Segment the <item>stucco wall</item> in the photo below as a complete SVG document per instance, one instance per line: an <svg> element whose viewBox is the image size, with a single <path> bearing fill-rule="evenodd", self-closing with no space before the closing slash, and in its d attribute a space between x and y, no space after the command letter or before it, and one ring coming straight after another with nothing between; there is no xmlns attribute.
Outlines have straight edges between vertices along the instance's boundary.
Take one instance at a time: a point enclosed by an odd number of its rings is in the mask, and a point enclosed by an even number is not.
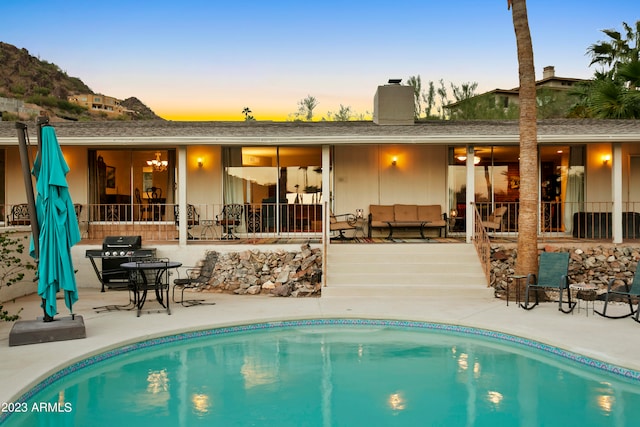
<svg viewBox="0 0 640 427"><path fill-rule="evenodd" d="M188 182L187 189L187 202L196 206L218 204L222 202L222 172L221 149L219 146L192 146L187 148L187 178ZM202 167L198 167L198 158L201 158L203 163ZM209 214L209 219L213 218Z"/></svg>
<svg viewBox="0 0 640 427"><path fill-rule="evenodd" d="M594 202L608 202L613 200L611 192L612 188L611 171L611 162L605 165L602 161L602 155L606 153L611 154L611 148L610 144L593 144L587 146L586 173L585 201L589 203Z"/></svg>
<svg viewBox="0 0 640 427"><path fill-rule="evenodd" d="M356 209L363 209L366 216L370 204L394 204L398 203L415 204L440 204L446 209L446 174L447 163L445 147L420 145L387 145L383 146L336 146L334 171L335 187L335 213L355 212ZM397 159L396 164L392 165L393 157Z"/></svg>

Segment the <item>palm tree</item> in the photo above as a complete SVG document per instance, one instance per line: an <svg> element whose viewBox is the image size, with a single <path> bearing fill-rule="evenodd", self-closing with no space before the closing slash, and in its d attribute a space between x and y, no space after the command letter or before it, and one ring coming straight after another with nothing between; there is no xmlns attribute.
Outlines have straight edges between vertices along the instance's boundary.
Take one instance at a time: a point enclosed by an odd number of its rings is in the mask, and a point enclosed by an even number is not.
<svg viewBox="0 0 640 427"><path fill-rule="evenodd" d="M640 20L635 23L635 29L625 22L621 23L625 31L624 37L619 31L612 29L601 30L610 38L610 41L601 41L590 46L587 50L592 59L590 65L599 64L606 68L612 73L612 77L616 74L620 65L632 62L638 62L640 59Z"/></svg>
<svg viewBox="0 0 640 427"><path fill-rule="evenodd" d="M249 107L245 107L242 111L242 115L243 113L245 116L245 121L250 121L255 120L253 116L251 114L252 112Z"/></svg>
<svg viewBox="0 0 640 427"><path fill-rule="evenodd" d="M512 15L517 45L517 51L519 70L519 103L520 107L519 118L519 131L520 159L519 163L520 177L520 202L518 218L518 231L516 274L523 275L537 272L538 261L537 256L538 193L537 130L537 111L534 58L526 5L526 0L507 0L508 6L512 11Z"/></svg>
<svg viewBox="0 0 640 427"><path fill-rule="evenodd" d="M590 46L587 50L592 59L590 65L597 64L602 66L601 70L596 71L594 79L578 87L579 102L571 112L575 116L605 118L624 118L635 119L640 118L640 93L638 89L640 85L640 21L637 21L634 28L623 21L624 34L614 29L609 29L601 31L609 37L609 41L601 41Z"/></svg>

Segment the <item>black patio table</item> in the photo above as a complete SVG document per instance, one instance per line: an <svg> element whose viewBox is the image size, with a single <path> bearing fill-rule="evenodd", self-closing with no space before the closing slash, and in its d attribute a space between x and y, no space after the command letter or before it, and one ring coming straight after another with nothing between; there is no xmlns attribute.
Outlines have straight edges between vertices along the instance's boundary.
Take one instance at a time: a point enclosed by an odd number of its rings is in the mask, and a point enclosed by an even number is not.
<svg viewBox="0 0 640 427"><path fill-rule="evenodd" d="M123 269L129 271L129 278L137 308L137 317L139 317L144 306L149 288L153 288L156 295L156 299L161 306L166 309L167 313L171 314L169 302L169 284L168 269L181 267L182 263L174 261L154 259L156 260L148 260L131 262L127 262L120 265ZM166 293L166 306L163 294L164 290ZM150 285L148 276L153 279Z"/></svg>

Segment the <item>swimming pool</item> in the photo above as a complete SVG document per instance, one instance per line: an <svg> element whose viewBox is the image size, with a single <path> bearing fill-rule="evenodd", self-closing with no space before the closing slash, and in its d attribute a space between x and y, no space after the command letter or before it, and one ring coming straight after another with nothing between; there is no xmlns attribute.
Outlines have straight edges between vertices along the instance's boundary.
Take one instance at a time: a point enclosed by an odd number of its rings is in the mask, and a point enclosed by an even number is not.
<svg viewBox="0 0 640 427"><path fill-rule="evenodd" d="M637 419L635 411L640 405L640 373L593 360L557 348L505 334L465 327L421 322L376 320L332 319L264 323L179 334L122 347L74 364L46 379L0 415L6 426L55 425L63 426L140 425L169 426L214 425L304 426L515 425L628 425Z"/></svg>

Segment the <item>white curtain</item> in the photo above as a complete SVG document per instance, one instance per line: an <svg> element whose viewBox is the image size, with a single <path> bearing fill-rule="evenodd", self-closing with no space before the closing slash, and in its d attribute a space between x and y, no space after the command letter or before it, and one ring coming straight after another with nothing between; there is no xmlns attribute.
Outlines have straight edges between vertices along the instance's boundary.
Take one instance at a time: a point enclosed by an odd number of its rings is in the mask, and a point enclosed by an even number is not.
<svg viewBox="0 0 640 427"><path fill-rule="evenodd" d="M566 196L565 199L564 217L565 230L567 234L571 234L573 230L573 219L574 213L584 211L584 146L578 146L576 147L571 147L570 151L569 166L567 176Z"/></svg>

